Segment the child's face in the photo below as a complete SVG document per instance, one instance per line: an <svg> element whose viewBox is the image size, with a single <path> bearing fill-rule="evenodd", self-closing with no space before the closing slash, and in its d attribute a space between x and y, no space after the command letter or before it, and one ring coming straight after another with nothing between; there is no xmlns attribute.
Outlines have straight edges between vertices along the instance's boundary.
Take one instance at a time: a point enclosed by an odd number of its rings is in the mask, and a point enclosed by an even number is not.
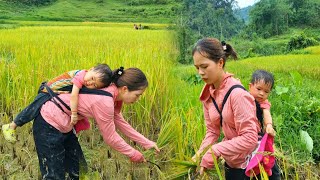
<svg viewBox="0 0 320 180"><path fill-rule="evenodd" d="M92 70L89 70L84 77L84 86L90 89L97 89L102 88L106 85L100 81L101 74Z"/></svg>
<svg viewBox="0 0 320 180"><path fill-rule="evenodd" d="M266 100L268 97L271 91L271 85L269 84L267 84L262 80L259 81L253 84L251 82L249 85L249 90L251 95L260 103Z"/></svg>

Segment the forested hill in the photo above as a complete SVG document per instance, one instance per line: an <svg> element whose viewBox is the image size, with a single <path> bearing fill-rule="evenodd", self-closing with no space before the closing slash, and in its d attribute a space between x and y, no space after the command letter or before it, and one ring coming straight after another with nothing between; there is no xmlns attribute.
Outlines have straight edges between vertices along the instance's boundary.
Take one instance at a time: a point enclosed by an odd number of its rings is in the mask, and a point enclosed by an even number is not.
<svg viewBox="0 0 320 180"><path fill-rule="evenodd" d="M248 21L249 23L249 16L250 10L254 7L252 6L247 6L249 7L242 8L236 11L235 14L239 19L243 19L247 25Z"/></svg>
<svg viewBox="0 0 320 180"><path fill-rule="evenodd" d="M94 21L133 22L169 23L173 21L181 5L182 0L0 0L0 19L31 20L43 20L66 21Z"/></svg>

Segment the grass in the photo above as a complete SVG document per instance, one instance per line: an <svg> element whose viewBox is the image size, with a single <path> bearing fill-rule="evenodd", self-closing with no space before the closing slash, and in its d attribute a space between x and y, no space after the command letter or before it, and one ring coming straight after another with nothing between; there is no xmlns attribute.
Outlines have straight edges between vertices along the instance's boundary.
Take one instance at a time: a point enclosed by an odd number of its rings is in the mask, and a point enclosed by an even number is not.
<svg viewBox="0 0 320 180"><path fill-rule="evenodd" d="M132 6L125 0L103 0L100 2L93 0L82 1L78 0L58 0L51 4L43 6L28 6L16 3L7 3L4 1L0 1L0 13L1 11L0 19L29 20L54 21L95 21L129 22L133 22L137 23L141 22L156 23L167 23L172 22L172 19L176 16L177 8L180 5L176 3L141 5Z"/></svg>
<svg viewBox="0 0 320 180"><path fill-rule="evenodd" d="M132 23L128 23L108 22L74 22L54 21L26 21L8 20L4 20L1 22L0 20L0 29L13 29L25 26L55 26L59 27L64 26L78 26L97 27L114 28L129 29L133 29L133 25ZM143 23L142 26L148 27L148 30L164 30L168 29L169 30L171 26L170 24L166 24L148 23Z"/></svg>
<svg viewBox="0 0 320 180"><path fill-rule="evenodd" d="M295 28L291 28L284 34L265 39L255 36L242 38L236 37L232 38L229 43L236 49L240 57L240 58L244 59L252 57L267 56L274 55L293 54L291 53L300 54L310 54L309 50L300 50L292 52L288 52L287 45L291 37L303 33L309 38L313 38L319 41L320 35L319 31L317 29L311 28L299 29Z"/></svg>

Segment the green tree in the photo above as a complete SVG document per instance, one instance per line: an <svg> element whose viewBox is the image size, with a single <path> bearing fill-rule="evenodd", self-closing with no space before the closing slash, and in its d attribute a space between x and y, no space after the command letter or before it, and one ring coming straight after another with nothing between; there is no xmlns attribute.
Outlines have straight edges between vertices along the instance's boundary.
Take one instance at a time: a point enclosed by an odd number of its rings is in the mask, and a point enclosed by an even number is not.
<svg viewBox="0 0 320 180"><path fill-rule="evenodd" d="M320 25L320 0L288 0L290 7L293 13L292 16L290 23L293 26L297 27L302 26L306 26L319 27Z"/></svg>
<svg viewBox="0 0 320 180"><path fill-rule="evenodd" d="M181 14L179 18L179 23L177 23L180 30L177 32L180 32L179 36L180 50L181 54L180 57L179 62L183 63L187 63L191 62L191 51L193 43L198 39L204 37L215 37L224 40L230 38L238 33L244 26L244 22L235 17L233 8L237 5L235 0L184 0ZM181 49L182 47L187 49Z"/></svg>
<svg viewBox="0 0 320 180"><path fill-rule="evenodd" d="M186 0L186 12L187 22L191 29L196 32L200 36L214 36L221 39L225 38L229 38L237 33L239 29L239 25L243 26L242 22L234 16L233 8L236 2L235 0Z"/></svg>
<svg viewBox="0 0 320 180"><path fill-rule="evenodd" d="M250 12L250 20L249 27L255 32L265 38L275 35L277 35L281 34L287 30L289 26L289 17L292 12L289 5L286 1L282 0L260 0L254 7Z"/></svg>

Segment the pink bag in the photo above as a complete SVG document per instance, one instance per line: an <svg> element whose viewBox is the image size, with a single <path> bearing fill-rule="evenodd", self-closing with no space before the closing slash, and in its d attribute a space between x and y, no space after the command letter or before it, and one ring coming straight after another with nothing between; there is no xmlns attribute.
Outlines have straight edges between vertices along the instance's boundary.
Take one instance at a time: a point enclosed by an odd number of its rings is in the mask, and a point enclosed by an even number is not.
<svg viewBox="0 0 320 180"><path fill-rule="evenodd" d="M251 176L254 174L256 175L260 174L260 171L259 164L262 166L268 175L269 176L273 175L272 174L272 168L275 164L275 159L274 155L270 155L275 152L274 151L273 147L274 141L274 137L266 133L265 134L261 140L260 144L256 153L253 153L253 156L249 162L245 171L245 174L250 177Z"/></svg>
<svg viewBox="0 0 320 180"><path fill-rule="evenodd" d="M81 131L84 130L86 130L90 128L90 123L88 119L88 117L87 119L86 117L82 119L77 122L74 126L74 128L77 134Z"/></svg>

